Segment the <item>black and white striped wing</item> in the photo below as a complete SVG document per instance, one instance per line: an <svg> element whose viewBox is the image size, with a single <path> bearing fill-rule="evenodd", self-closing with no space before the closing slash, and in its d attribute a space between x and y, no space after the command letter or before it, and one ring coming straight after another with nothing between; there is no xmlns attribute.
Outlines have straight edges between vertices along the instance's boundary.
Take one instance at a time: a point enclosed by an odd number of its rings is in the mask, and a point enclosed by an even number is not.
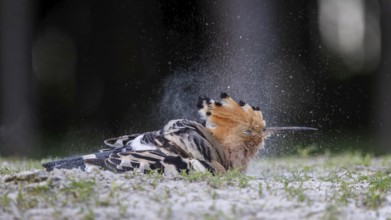
<svg viewBox="0 0 391 220"><path fill-rule="evenodd" d="M166 124L163 134L164 138L170 145L175 146L180 149L178 153L182 152L186 152L186 155L181 156L197 159L203 161L209 162L216 161L222 164L226 161L224 153L219 145L211 135L209 131L205 127L198 123L193 121L183 119L181 120L173 120Z"/></svg>
<svg viewBox="0 0 391 220"><path fill-rule="evenodd" d="M112 153L106 158L101 158L85 157L85 164L101 167L118 172L124 172L134 170L145 172L149 170L158 170L165 173L176 174L184 171L189 173L189 170L204 171L208 170L214 172L216 169L220 171L225 168L220 163L222 159L222 155L215 149L214 142L203 129L203 126L195 122L186 120L172 120L162 130L153 132L148 132L129 139L123 136L117 139L110 139L110 144L118 150Z"/></svg>
<svg viewBox="0 0 391 220"><path fill-rule="evenodd" d="M55 168L62 169L80 168L83 170L89 170L94 167L106 169L118 172L134 171L145 172L149 170L158 170L167 174L176 174L183 171L188 172L191 170L201 171L224 172L226 166L224 166L226 159L219 146L204 127L197 122L180 119L181 120L173 120L167 123L164 128L158 131L148 132L141 134L127 135L116 138L109 139L105 141L106 148L97 153L54 161L42 165L49 171Z"/></svg>

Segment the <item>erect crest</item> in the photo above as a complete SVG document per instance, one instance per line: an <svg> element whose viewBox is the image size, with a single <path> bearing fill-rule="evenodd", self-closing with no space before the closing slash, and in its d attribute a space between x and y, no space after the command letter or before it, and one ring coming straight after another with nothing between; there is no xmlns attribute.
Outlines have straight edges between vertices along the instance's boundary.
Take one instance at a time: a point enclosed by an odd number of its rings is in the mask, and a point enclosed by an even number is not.
<svg viewBox="0 0 391 220"><path fill-rule="evenodd" d="M221 93L221 102L217 102L207 97L200 97L197 105L201 116L205 121L205 126L213 132L211 133L226 133L221 131L222 129L226 130L243 124L248 125L258 130L262 130L266 125L259 107L252 107L244 102L242 101L236 102L229 96L225 93Z"/></svg>

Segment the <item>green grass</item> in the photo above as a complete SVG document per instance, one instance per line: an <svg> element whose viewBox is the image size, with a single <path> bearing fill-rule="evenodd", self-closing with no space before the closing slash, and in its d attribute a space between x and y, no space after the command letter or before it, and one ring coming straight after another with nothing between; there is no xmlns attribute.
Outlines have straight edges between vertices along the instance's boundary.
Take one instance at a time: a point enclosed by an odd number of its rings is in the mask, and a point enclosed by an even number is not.
<svg viewBox="0 0 391 220"><path fill-rule="evenodd" d="M325 207L319 212L309 212L302 215L322 219L343 219L350 208L366 213L383 211L391 192L391 156L375 157L373 155L354 152L335 155L330 153L313 157L310 149L300 149L299 155L280 158L264 158L254 163L251 175L244 174L237 170L231 170L224 174L213 175L209 173L191 172L175 177L164 177L158 172L151 172L144 174L133 172L122 174L115 174L105 171L98 171L91 173L84 173L80 171L59 171L50 173L44 172L38 161L9 158L0 158L0 214L8 214L12 217L15 210L23 216L31 210L51 209L51 218L59 218L94 219L103 214L102 210L115 210L113 218L142 218L143 212L137 212L148 203L145 212L155 213L155 218L171 219L181 217L177 213L183 212L182 205L191 216L206 219L221 219L220 214L224 212L224 218L235 219L245 216L256 219L256 212L267 212L274 200L291 204L291 211L300 208L312 207L315 203L320 207ZM190 207L196 207L201 204L207 204L196 212L191 212ZM77 210L71 215L64 214L63 209ZM274 214L286 210L277 208L269 213ZM229 208L222 209L221 204L228 201Z"/></svg>
<svg viewBox="0 0 391 220"><path fill-rule="evenodd" d="M341 219L339 207L333 204L328 204L326 207L325 211L321 217L322 220L337 220Z"/></svg>
<svg viewBox="0 0 391 220"><path fill-rule="evenodd" d="M75 202L80 202L87 201L91 195L94 195L94 191L95 181L91 180L77 180L73 179L68 186L65 187L61 189L61 193L62 192L66 194L68 199L73 200L77 201Z"/></svg>
<svg viewBox="0 0 391 220"><path fill-rule="evenodd" d="M284 189L287 194L288 198L289 199L293 199L293 198L297 199L298 202L303 202L308 199L307 198L307 197L302 186L289 186L289 182L285 181L287 182L284 182Z"/></svg>
<svg viewBox="0 0 391 220"><path fill-rule="evenodd" d="M376 209L382 205L388 192L391 190L391 176L389 171L385 172L379 171L377 173L373 175L368 177L369 186L365 195L363 203L369 208Z"/></svg>
<svg viewBox="0 0 391 220"><path fill-rule="evenodd" d="M243 188L249 186L249 181L254 179L254 177L248 176L244 174L238 170L228 170L226 173L222 174L216 174L214 175L208 172L193 172L185 173L187 172L182 172L181 177L182 178L187 181L193 182L204 181L210 186L214 188L220 188L226 186L237 186L241 188Z"/></svg>
<svg viewBox="0 0 391 220"><path fill-rule="evenodd" d="M26 170L42 169L41 163L39 161L30 159L12 158L4 158L0 157L0 174L1 176L5 175L9 175Z"/></svg>

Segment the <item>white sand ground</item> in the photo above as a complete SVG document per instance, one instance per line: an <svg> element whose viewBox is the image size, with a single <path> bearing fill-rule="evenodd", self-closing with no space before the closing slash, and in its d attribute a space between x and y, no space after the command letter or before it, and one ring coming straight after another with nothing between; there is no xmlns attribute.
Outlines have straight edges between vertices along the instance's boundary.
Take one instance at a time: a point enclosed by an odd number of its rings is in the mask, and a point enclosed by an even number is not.
<svg viewBox="0 0 391 220"><path fill-rule="evenodd" d="M16 163L5 160L1 160L0 199L0 219L199 219L391 219L391 158L373 158L350 154L334 157L260 159L251 164L246 176L232 174L230 177L194 176L171 178L163 177L157 174L116 174L106 171L87 173L77 170L56 170L49 173L36 169L32 170L30 165L24 162Z"/></svg>

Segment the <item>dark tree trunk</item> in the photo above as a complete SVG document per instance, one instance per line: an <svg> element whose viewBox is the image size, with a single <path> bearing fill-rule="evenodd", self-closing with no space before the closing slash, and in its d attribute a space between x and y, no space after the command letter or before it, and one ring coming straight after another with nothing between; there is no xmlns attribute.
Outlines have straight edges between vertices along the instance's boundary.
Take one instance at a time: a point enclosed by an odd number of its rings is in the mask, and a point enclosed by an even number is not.
<svg viewBox="0 0 391 220"><path fill-rule="evenodd" d="M16 1L4 0L0 2L0 80L1 95L0 114L0 151L2 156L7 155L30 155L36 152L34 141L33 109L31 49L31 40L32 38L34 10L33 9L34 1L28 0L22 0Z"/></svg>
<svg viewBox="0 0 391 220"><path fill-rule="evenodd" d="M376 108L374 112L376 125L375 126L377 135L377 142L379 149L375 152L382 153L391 153L391 94L391 45L390 41L391 37L391 21L389 17L391 13L391 2L387 0L380 0L380 7L382 11L381 16L382 44L382 56L379 70L377 74L377 80L375 88L376 99Z"/></svg>

